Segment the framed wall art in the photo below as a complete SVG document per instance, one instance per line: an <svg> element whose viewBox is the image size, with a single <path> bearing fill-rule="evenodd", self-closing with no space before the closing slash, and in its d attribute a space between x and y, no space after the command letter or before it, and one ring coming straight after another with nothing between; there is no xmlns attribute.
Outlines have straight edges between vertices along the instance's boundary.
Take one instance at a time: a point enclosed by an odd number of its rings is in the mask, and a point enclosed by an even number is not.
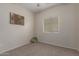
<svg viewBox="0 0 79 59"><path fill-rule="evenodd" d="M24 16L23 16L10 12L10 24L23 25L24 25Z"/></svg>

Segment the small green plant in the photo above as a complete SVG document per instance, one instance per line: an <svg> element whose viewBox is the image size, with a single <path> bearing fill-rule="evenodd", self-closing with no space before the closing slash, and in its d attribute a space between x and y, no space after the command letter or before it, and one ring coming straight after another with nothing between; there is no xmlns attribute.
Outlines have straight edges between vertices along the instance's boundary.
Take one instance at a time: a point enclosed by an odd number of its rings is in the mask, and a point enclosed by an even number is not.
<svg viewBox="0 0 79 59"><path fill-rule="evenodd" d="M38 38L37 37L33 37L31 40L31 43L35 43L38 42Z"/></svg>

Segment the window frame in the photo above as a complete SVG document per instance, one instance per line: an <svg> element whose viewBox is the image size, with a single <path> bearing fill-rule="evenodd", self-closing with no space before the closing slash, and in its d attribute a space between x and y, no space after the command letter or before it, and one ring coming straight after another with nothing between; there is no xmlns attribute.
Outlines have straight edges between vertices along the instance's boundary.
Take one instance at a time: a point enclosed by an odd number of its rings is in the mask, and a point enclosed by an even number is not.
<svg viewBox="0 0 79 59"><path fill-rule="evenodd" d="M45 24L44 26L44 21L47 19L51 19L49 18L43 19L43 34L44 33L59 33L60 31L60 17L58 16L54 16L57 17L58 21L58 28L57 32L56 31L54 32L47 32L44 30L45 28L44 29ZM50 17L53 18L55 17Z"/></svg>

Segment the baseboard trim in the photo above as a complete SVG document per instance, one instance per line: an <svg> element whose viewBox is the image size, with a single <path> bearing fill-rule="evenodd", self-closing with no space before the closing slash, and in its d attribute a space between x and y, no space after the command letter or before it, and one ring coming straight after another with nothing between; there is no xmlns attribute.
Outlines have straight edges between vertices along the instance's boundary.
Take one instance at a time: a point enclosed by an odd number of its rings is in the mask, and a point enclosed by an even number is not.
<svg viewBox="0 0 79 59"><path fill-rule="evenodd" d="M70 49L77 51L79 51L79 50L78 50L74 48L74 49L61 46L59 46L51 44L45 42L41 42L39 43L43 43L48 45L55 46L63 48Z"/></svg>
<svg viewBox="0 0 79 59"><path fill-rule="evenodd" d="M8 51L10 51L23 46L26 45L31 44L29 43L25 44L27 43L20 45L19 45L15 47L8 49L6 49L0 52L0 54L5 53Z"/></svg>
<svg viewBox="0 0 79 59"><path fill-rule="evenodd" d="M30 42L29 43L25 44L27 43L14 47L13 48L1 51L0 54L5 53L8 51L10 51L23 46L26 45L32 44ZM48 45L55 46L59 47L64 48L75 50L79 52L79 49L75 49L64 47L51 44L45 42L41 42L41 40L39 43L47 44Z"/></svg>

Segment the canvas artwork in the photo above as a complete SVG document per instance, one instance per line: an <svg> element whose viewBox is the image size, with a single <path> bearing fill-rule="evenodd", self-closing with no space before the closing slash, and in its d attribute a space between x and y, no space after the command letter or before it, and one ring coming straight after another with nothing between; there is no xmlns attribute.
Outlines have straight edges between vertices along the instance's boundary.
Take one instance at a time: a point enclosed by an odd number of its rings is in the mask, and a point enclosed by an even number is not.
<svg viewBox="0 0 79 59"><path fill-rule="evenodd" d="M23 25L24 25L24 16L23 16L10 12L10 24Z"/></svg>

